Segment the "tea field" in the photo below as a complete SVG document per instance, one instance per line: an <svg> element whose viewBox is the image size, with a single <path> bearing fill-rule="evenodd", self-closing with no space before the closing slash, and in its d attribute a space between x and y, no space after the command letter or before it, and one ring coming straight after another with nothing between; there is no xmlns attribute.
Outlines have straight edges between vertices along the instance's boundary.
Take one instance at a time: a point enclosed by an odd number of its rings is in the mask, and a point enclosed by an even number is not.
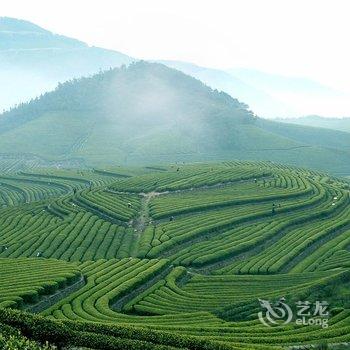
<svg viewBox="0 0 350 350"><path fill-rule="evenodd" d="M0 161L0 331L4 334L0 337L25 338L62 345L84 346L94 349L240 349L340 348L350 342L350 185L348 180L317 172L268 162L250 162L234 161L212 164L178 164L142 168L74 169L43 168L40 164L7 160ZM328 325L288 323L281 319L270 325L263 324L258 317L265 299L275 305L295 305L300 301L325 301L329 304L327 317Z"/></svg>

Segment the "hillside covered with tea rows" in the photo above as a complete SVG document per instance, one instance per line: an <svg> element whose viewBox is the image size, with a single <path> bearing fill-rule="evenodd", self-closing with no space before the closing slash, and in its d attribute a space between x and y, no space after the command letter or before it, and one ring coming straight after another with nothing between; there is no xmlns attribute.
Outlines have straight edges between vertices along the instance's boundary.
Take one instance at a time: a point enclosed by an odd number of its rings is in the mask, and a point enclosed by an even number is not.
<svg viewBox="0 0 350 350"><path fill-rule="evenodd" d="M39 341L48 340L55 328L53 342L100 349L279 349L294 346L320 346L327 343L330 347L350 342L350 185L347 180L322 173L268 162L248 162L234 161L212 164L182 164L139 168L77 169L59 169L45 168L40 164L3 159L0 163L0 310L0 327L10 337L14 328L21 331L20 335ZM259 321L258 314L262 309L258 299L278 302L282 297L290 306L301 300L329 302L329 327L278 322L269 328ZM20 316L9 308L39 314Z"/></svg>

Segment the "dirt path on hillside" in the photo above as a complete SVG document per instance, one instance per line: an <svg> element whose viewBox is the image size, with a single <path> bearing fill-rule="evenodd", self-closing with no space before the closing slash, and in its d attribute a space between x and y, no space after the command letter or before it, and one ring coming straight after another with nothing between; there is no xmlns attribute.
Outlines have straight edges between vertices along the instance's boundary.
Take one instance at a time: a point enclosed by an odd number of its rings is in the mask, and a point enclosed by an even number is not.
<svg viewBox="0 0 350 350"><path fill-rule="evenodd" d="M141 234L149 224L151 219L149 211L149 203L151 199L162 194L163 193L159 192L151 191L153 192L144 193L140 193L141 197L142 196L140 209L138 213L138 216L133 220L132 221L132 226L136 231L137 229L138 234Z"/></svg>

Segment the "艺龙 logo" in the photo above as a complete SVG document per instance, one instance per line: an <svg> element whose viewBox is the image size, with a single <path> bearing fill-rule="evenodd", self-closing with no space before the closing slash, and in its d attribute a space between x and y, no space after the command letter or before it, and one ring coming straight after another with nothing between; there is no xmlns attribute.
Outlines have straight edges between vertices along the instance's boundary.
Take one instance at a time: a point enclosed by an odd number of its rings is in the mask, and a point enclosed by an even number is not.
<svg viewBox="0 0 350 350"><path fill-rule="evenodd" d="M290 323L293 317L293 312L289 305L286 304L284 298L282 298L276 304L272 304L271 302L267 300L259 299L260 304L264 311L259 311L258 315L260 322L267 326L268 326L280 323L279 321L283 321L283 324L287 324Z"/></svg>
<svg viewBox="0 0 350 350"><path fill-rule="evenodd" d="M296 307L295 318L295 324L309 326L318 325L324 328L328 328L328 321L329 313L327 309L329 305L326 301L317 301L313 303L306 301L299 301L295 303ZM285 302L285 298L281 298L278 302L273 303L267 300L262 299L258 299L263 310L258 313L258 317L261 323L267 326L271 326L279 324L287 324L292 321L294 314L290 306Z"/></svg>

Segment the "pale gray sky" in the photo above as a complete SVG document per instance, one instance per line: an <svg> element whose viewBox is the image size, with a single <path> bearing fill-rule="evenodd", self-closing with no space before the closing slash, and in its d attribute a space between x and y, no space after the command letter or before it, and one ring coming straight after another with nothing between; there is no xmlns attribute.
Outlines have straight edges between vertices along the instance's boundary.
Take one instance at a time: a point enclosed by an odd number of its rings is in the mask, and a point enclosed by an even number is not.
<svg viewBox="0 0 350 350"><path fill-rule="evenodd" d="M117 50L139 58L184 60L211 67L224 68L243 66L288 75L311 77L316 80L350 93L350 49L348 45L350 29L350 1L346 0L176 0L113 0L1 0L0 16L9 16L30 20L54 32L77 38L93 45Z"/></svg>

